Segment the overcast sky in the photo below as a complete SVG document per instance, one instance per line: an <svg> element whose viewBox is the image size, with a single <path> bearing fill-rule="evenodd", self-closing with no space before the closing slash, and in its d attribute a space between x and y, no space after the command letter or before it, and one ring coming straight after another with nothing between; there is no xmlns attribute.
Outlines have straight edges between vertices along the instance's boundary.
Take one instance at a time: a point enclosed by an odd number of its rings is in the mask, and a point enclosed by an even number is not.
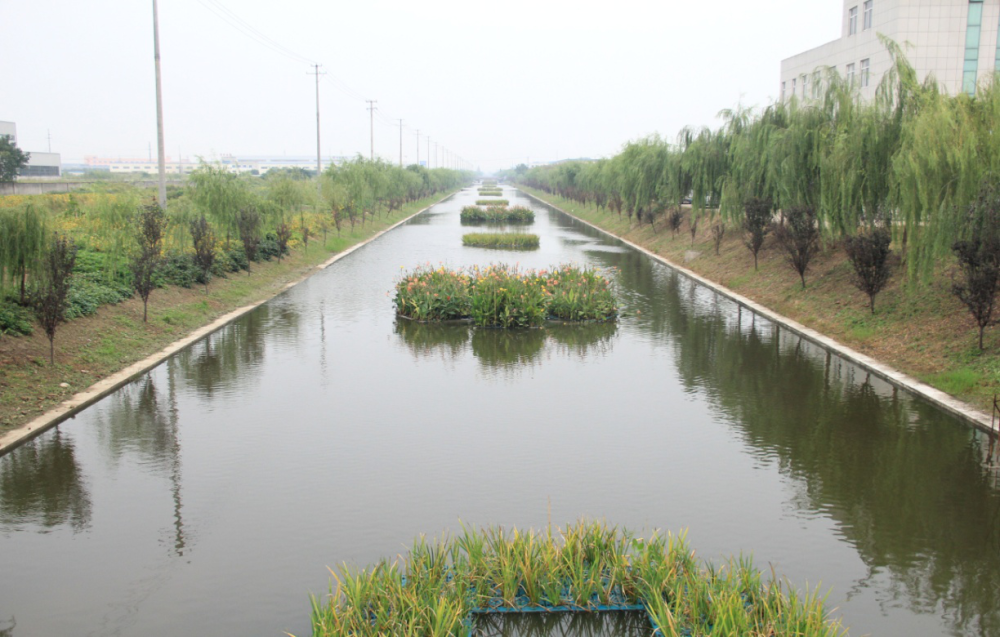
<svg viewBox="0 0 1000 637"><path fill-rule="evenodd" d="M170 158L250 154L315 155L315 83L310 62L321 64L324 75L319 87L323 155L369 154L369 118L365 99L378 100L374 131L376 155L398 162L400 141L398 119L403 118L403 161L417 160L417 129L420 133L420 160L427 159L427 138L486 171L522 162L614 155L626 141L657 132L672 139L684 125L717 127L716 113L739 103L764 107L778 95L780 60L839 37L841 0L702 1L604 0L412 1L390 0L159 0L166 149ZM81 161L84 155L149 157L156 154L155 103L151 0L0 0L0 120L15 121L23 150L46 151L61 152L64 162ZM285 49L267 48L231 25L248 25Z"/></svg>

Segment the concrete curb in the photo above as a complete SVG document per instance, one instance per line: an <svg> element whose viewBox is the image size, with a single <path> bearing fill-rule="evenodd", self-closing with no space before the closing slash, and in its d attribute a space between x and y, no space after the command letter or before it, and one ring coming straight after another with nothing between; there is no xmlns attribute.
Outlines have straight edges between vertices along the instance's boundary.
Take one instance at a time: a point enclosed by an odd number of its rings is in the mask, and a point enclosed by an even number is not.
<svg viewBox="0 0 1000 637"><path fill-rule="evenodd" d="M155 367L174 354L188 347L328 267L343 258L454 195L452 193L375 234L366 240L332 256L327 260L311 268L298 278L284 285L266 298L229 312L159 351L101 380L21 427L0 436L0 456L23 444L71 417L141 375Z"/></svg>
<svg viewBox="0 0 1000 637"><path fill-rule="evenodd" d="M521 190L520 192L605 234L616 238L633 248L758 314L827 349L856 364L886 381L915 395L941 408L947 412L986 432L999 433L993 425L992 416L972 406L893 368L848 347L820 333L751 300L719 284L705 278L691 270L576 216L530 193Z"/></svg>

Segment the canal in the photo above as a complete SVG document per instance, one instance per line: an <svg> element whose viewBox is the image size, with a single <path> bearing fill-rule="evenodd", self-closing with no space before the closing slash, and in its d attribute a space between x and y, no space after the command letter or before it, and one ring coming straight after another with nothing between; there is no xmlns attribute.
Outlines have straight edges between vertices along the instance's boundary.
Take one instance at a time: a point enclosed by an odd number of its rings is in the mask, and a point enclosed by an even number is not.
<svg viewBox="0 0 1000 637"><path fill-rule="evenodd" d="M462 191L174 357L77 416L0 459L0 635L256 635L309 634L309 595L327 592L330 566L362 565L402 552L419 533L435 536L467 524L537 527L596 517L637 531L685 529L700 558L715 560L743 552L801 587L820 587L853 635L1000 635L1000 497L985 435L602 234L507 188L505 198L535 208L540 250L514 253L462 247L459 210L479 197L474 188ZM601 268L612 278L626 314L616 325L558 325L520 333L396 322L390 291L403 270L425 263L461 266L503 261L537 269L570 262Z"/></svg>

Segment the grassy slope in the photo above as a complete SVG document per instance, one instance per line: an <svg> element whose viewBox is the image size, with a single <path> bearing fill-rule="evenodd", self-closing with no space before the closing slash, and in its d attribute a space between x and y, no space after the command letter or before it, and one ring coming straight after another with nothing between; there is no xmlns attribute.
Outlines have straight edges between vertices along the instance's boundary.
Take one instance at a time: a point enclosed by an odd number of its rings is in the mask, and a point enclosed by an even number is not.
<svg viewBox="0 0 1000 637"><path fill-rule="evenodd" d="M59 327L55 339L56 361L54 367L48 364L49 344L42 330L36 326L35 334L29 337L0 337L0 433L19 427L58 403L98 381L159 350L227 312L273 295L289 282L299 278L334 254L354 245L436 201L439 195L405 206L402 210L352 230L346 225L340 237L333 231L323 247L321 236L313 239L307 251L300 249L283 260L253 264L249 276L244 272L213 280L206 295L203 287L189 289L170 287L153 291L149 301L149 323L143 325L141 300L134 298L118 305L101 307L95 315L74 320Z"/></svg>
<svg viewBox="0 0 1000 637"><path fill-rule="evenodd" d="M876 299L876 314L871 316L866 296L851 284L851 266L840 246L828 245L806 273L807 289L802 290L798 275L791 267L772 237L767 238L759 256L759 271L754 272L752 255L743 243L738 229L728 228L719 253L716 257L707 219L702 221L692 243L688 221L674 237L659 220L656 232L647 225L639 229L626 218L536 190L523 189L584 220L657 253L840 342L989 412L992 408L993 396L1000 386L1000 331L987 329L984 353L978 352L977 327L966 309L951 293L951 272L943 265L933 281L925 286L906 285L905 274L897 269L888 287Z"/></svg>

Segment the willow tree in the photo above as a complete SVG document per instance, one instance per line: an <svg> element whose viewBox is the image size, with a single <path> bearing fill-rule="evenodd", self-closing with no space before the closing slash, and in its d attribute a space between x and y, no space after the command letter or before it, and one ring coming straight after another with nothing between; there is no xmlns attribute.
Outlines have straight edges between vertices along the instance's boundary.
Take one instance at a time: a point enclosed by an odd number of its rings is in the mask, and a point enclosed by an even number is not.
<svg viewBox="0 0 1000 637"><path fill-rule="evenodd" d="M191 197L201 211L209 217L216 226L225 229L227 246L232 235L238 235L237 218L241 209L249 204L251 197L247 183L237 175L220 164L203 163L188 176L191 184Z"/></svg>
<svg viewBox="0 0 1000 637"><path fill-rule="evenodd" d="M48 235L44 216L34 204L26 204L20 207L8 208L0 208L0 293L8 286L18 287L20 301L23 305L27 300L27 282L33 272L38 266L46 247Z"/></svg>

